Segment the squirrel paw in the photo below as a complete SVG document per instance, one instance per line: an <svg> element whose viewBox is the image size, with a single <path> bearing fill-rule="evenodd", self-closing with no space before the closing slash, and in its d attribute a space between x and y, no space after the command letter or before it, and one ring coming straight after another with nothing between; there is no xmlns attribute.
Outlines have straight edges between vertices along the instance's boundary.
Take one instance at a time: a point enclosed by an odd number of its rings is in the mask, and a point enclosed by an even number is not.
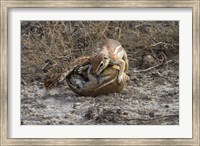
<svg viewBox="0 0 200 146"><path fill-rule="evenodd" d="M118 76L117 80L118 84L120 84L122 80L122 76Z"/></svg>
<svg viewBox="0 0 200 146"><path fill-rule="evenodd" d="M78 72L80 75L83 71L83 67L79 67Z"/></svg>

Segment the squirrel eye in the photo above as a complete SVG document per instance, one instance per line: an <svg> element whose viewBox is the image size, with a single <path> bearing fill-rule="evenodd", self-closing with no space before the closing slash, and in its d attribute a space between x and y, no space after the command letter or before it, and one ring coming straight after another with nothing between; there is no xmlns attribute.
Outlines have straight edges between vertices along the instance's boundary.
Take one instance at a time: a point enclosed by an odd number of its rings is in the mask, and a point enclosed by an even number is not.
<svg viewBox="0 0 200 146"><path fill-rule="evenodd" d="M102 62L101 61L100 68L103 67L104 63Z"/></svg>

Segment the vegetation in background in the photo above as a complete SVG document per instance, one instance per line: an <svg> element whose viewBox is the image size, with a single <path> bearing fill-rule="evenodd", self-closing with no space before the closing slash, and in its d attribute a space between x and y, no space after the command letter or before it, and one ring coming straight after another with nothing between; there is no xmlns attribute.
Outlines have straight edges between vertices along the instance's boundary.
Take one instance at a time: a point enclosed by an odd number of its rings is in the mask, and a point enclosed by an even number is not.
<svg viewBox="0 0 200 146"><path fill-rule="evenodd" d="M43 82L45 78L45 74L48 72L44 66L48 63L54 67L55 72L68 65L69 62L82 55L94 55L97 51L97 49L106 38L110 38L118 40L126 50L129 58L130 69L143 70L158 65L164 56L166 62L179 54L179 25L178 21L22 21L21 24L21 64L22 81L29 83L35 81L39 81Z"/></svg>

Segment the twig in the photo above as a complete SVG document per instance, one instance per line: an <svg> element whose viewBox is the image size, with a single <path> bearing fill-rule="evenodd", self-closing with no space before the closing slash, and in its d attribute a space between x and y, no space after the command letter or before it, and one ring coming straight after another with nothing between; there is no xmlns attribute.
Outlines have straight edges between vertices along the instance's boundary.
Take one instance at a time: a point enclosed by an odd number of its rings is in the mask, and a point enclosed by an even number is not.
<svg viewBox="0 0 200 146"><path fill-rule="evenodd" d="M104 29L101 33L101 35L104 35L105 31L106 32L108 28L109 23L110 22L106 23L106 25Z"/></svg>
<svg viewBox="0 0 200 146"><path fill-rule="evenodd" d="M68 59L68 57L66 56L57 56L52 59L52 60L65 58Z"/></svg>
<svg viewBox="0 0 200 146"><path fill-rule="evenodd" d="M140 53L146 49L149 48L155 47L159 45L166 45L170 46L175 49L171 44L162 42L158 42L158 43L147 46L144 48L133 54L134 56Z"/></svg>
<svg viewBox="0 0 200 146"><path fill-rule="evenodd" d="M159 43L150 35L146 34L147 37L155 43Z"/></svg>
<svg viewBox="0 0 200 146"><path fill-rule="evenodd" d="M167 64L173 61L171 60L168 61L164 63L165 62L163 62L159 64L148 68L143 70L133 70L134 73L146 72L158 67L164 64Z"/></svg>
<svg viewBox="0 0 200 146"><path fill-rule="evenodd" d="M122 29L118 28L118 41L121 37L121 30Z"/></svg>
<svg viewBox="0 0 200 146"><path fill-rule="evenodd" d="M178 117L180 116L176 114L174 115L156 115L158 116L154 115L154 117L148 119L138 118L128 118L124 116L122 116L110 110L105 110L104 108L104 114L112 114L117 117L121 119L128 120L129 121L133 120L142 121L148 121L157 119L162 118L177 117Z"/></svg>
<svg viewBox="0 0 200 146"><path fill-rule="evenodd" d="M130 121L131 120L145 121L156 120L154 119L164 118L175 117L179 117L179 115L163 115L165 116L160 115L158 116L154 116L154 117L149 119L135 118L127 118L123 116L123 118Z"/></svg>
<svg viewBox="0 0 200 146"><path fill-rule="evenodd" d="M45 43L36 37L34 35L33 38L37 40L46 47L50 50L52 49ZM34 40L33 42L35 42Z"/></svg>
<svg viewBox="0 0 200 146"><path fill-rule="evenodd" d="M152 26L155 27L162 35L162 32L158 26L154 24L146 23L142 23L140 24L135 26L135 28L141 27L143 25L148 26Z"/></svg>

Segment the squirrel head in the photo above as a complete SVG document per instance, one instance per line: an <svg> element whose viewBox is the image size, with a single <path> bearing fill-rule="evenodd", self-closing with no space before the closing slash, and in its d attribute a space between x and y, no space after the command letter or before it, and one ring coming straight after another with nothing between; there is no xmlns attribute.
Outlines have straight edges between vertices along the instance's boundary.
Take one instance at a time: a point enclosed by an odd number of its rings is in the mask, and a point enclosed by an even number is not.
<svg viewBox="0 0 200 146"><path fill-rule="evenodd" d="M108 65L110 60L108 56L107 55L103 53L101 53L97 54L95 57L94 55L94 59L91 64L92 64L92 70L93 74L99 75Z"/></svg>

